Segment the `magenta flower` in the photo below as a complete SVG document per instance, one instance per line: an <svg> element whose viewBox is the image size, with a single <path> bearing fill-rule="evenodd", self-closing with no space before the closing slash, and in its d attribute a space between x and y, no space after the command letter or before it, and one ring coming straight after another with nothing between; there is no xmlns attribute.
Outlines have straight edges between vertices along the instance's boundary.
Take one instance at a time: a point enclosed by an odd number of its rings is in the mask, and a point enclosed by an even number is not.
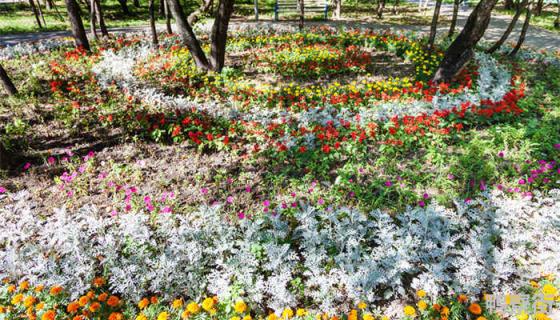
<svg viewBox="0 0 560 320"><path fill-rule="evenodd" d="M269 207L270 205L270 201L269 200L265 200L263 203L263 204L265 207Z"/></svg>
<svg viewBox="0 0 560 320"><path fill-rule="evenodd" d="M127 204L125 207L125 209L127 212L131 210L131 208L132 208L130 204Z"/></svg>
<svg viewBox="0 0 560 320"><path fill-rule="evenodd" d="M425 202L421 200L421 201L418 202L418 204L420 207L424 207L425 206Z"/></svg>
<svg viewBox="0 0 560 320"><path fill-rule="evenodd" d="M0 186L0 194L4 193L8 190L6 188Z"/></svg>
<svg viewBox="0 0 560 320"><path fill-rule="evenodd" d="M297 203L296 202L292 202L294 203L291 203L291 207L293 207L293 208L297 207Z"/></svg>
<svg viewBox="0 0 560 320"><path fill-rule="evenodd" d="M560 149L560 143L556 143L558 144L554 144L554 148L559 149Z"/></svg>
<svg viewBox="0 0 560 320"><path fill-rule="evenodd" d="M245 218L245 215L243 211L240 211L238 214L238 218L241 220Z"/></svg>
<svg viewBox="0 0 560 320"><path fill-rule="evenodd" d="M480 183L479 187L481 191L485 191L487 188L487 187L484 180L481 180Z"/></svg>
<svg viewBox="0 0 560 320"><path fill-rule="evenodd" d="M392 182L388 180L389 181L387 181L383 184L387 187L391 187L392 186Z"/></svg>
<svg viewBox="0 0 560 320"><path fill-rule="evenodd" d="M161 212L164 213L171 213L172 211L172 209L168 206L167 206L163 208Z"/></svg>
<svg viewBox="0 0 560 320"><path fill-rule="evenodd" d="M52 165L56 162L55 158L51 156L51 158L50 156L47 160L47 163L50 165Z"/></svg>
<svg viewBox="0 0 560 320"><path fill-rule="evenodd" d="M503 185L499 184L497 186L498 190L503 190Z"/></svg>
<svg viewBox="0 0 560 320"><path fill-rule="evenodd" d="M504 151L499 151L497 155L499 156L497 157L503 158L504 156Z"/></svg>
<svg viewBox="0 0 560 320"><path fill-rule="evenodd" d="M226 200L227 202L227 203L231 204L235 201L234 200L233 196L228 196Z"/></svg>
<svg viewBox="0 0 560 320"><path fill-rule="evenodd" d="M291 195L292 197L296 197L296 193L294 192L292 192Z"/></svg>
<svg viewBox="0 0 560 320"><path fill-rule="evenodd" d="M117 210L113 209L110 214L112 217L116 216L118 214Z"/></svg>
<svg viewBox="0 0 560 320"><path fill-rule="evenodd" d="M246 186L245 189L246 192L249 193L251 192L251 187L250 186Z"/></svg>
<svg viewBox="0 0 560 320"><path fill-rule="evenodd" d="M143 198L145 204L150 204L151 202L151 198L149 196L145 196L144 199Z"/></svg>
<svg viewBox="0 0 560 320"><path fill-rule="evenodd" d="M454 180L454 178L455 178L453 174L448 174L447 177L449 180Z"/></svg>
<svg viewBox="0 0 560 320"><path fill-rule="evenodd" d="M318 200L318 204L321 205L323 205L325 203L324 199L320 198Z"/></svg>
<svg viewBox="0 0 560 320"><path fill-rule="evenodd" d="M428 199L429 197L428 193L424 193L423 196L424 199Z"/></svg>
<svg viewBox="0 0 560 320"><path fill-rule="evenodd" d="M23 167L23 169L24 171L29 169L31 167L31 163L27 162Z"/></svg>
<svg viewBox="0 0 560 320"><path fill-rule="evenodd" d="M207 194L208 192L208 188L204 187L201 189L201 193L203 194Z"/></svg>
<svg viewBox="0 0 560 320"><path fill-rule="evenodd" d="M520 179L518 182L518 184L523 185L527 182L523 179Z"/></svg>
<svg viewBox="0 0 560 320"><path fill-rule="evenodd" d="M286 203L282 203L281 206L284 210L285 209L287 208L287 204Z"/></svg>
<svg viewBox="0 0 560 320"><path fill-rule="evenodd" d="M471 198L466 198L464 202L467 204L470 204L472 200Z"/></svg>

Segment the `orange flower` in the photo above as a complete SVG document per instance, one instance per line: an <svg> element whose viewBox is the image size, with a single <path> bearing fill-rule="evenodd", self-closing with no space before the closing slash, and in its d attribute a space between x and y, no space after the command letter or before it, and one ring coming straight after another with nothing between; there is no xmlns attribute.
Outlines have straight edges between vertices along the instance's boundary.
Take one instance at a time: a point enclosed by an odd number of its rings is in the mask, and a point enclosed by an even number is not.
<svg viewBox="0 0 560 320"><path fill-rule="evenodd" d="M103 302L107 300L108 294L106 293L101 293L97 298L98 301Z"/></svg>
<svg viewBox="0 0 560 320"><path fill-rule="evenodd" d="M16 288L15 285L11 285L9 286L8 286L7 290L10 294L11 293L15 292Z"/></svg>
<svg viewBox="0 0 560 320"><path fill-rule="evenodd" d="M445 316L449 316L450 312L449 308L447 307L443 307L441 310L441 314Z"/></svg>
<svg viewBox="0 0 560 320"><path fill-rule="evenodd" d="M112 295L108 298L107 303L108 305L112 307L116 307L120 302L120 299L116 296Z"/></svg>
<svg viewBox="0 0 560 320"><path fill-rule="evenodd" d="M40 292L44 289L44 285L37 285L35 288L35 292L39 293Z"/></svg>
<svg viewBox="0 0 560 320"><path fill-rule="evenodd" d="M79 305L83 307L84 306L88 304L90 300L91 299L87 296L84 296L80 297L78 301Z"/></svg>
<svg viewBox="0 0 560 320"><path fill-rule="evenodd" d="M94 313L101 308L101 307L100 303L96 302L94 302L89 306L89 310Z"/></svg>
<svg viewBox="0 0 560 320"><path fill-rule="evenodd" d="M54 310L48 310L42 315L41 320L54 320L56 316L56 314Z"/></svg>
<svg viewBox="0 0 560 320"><path fill-rule="evenodd" d="M109 319L107 320L123 320L124 318L122 314L117 312L114 312L109 315Z"/></svg>
<svg viewBox="0 0 560 320"><path fill-rule="evenodd" d="M142 309L146 308L149 304L150 303L148 299L147 298L143 298L140 302L139 300L138 306L141 310Z"/></svg>
<svg viewBox="0 0 560 320"><path fill-rule="evenodd" d="M22 281L19 286L19 290L22 291L24 291L28 289L29 287L29 282L27 281Z"/></svg>
<svg viewBox="0 0 560 320"><path fill-rule="evenodd" d="M466 303L468 299L466 295L460 294L462 295L459 295L457 299L459 303Z"/></svg>
<svg viewBox="0 0 560 320"><path fill-rule="evenodd" d="M95 297L95 293L92 291L90 291L86 294L88 298L93 299Z"/></svg>
<svg viewBox="0 0 560 320"><path fill-rule="evenodd" d="M102 277L96 277L95 279L94 277L93 284L95 287L99 287L103 286L106 282L104 278Z"/></svg>
<svg viewBox="0 0 560 320"><path fill-rule="evenodd" d="M482 310L480 305L476 303L472 303L468 308L469 312L470 312L475 315L480 315L482 312Z"/></svg>
<svg viewBox="0 0 560 320"><path fill-rule="evenodd" d="M436 303L437 304L433 304L433 309L437 311L438 313L441 309L441 306L440 305Z"/></svg>
<svg viewBox="0 0 560 320"><path fill-rule="evenodd" d="M153 305L154 304L158 303L158 298L156 296L152 296L150 299L150 301Z"/></svg>
<svg viewBox="0 0 560 320"><path fill-rule="evenodd" d="M72 313L73 313L77 312L80 307L80 304L78 302L74 301L70 303L69 303L67 307L67 312Z"/></svg>
<svg viewBox="0 0 560 320"><path fill-rule="evenodd" d="M50 289L50 294L54 296L60 294L62 292L63 288L60 286L55 286Z"/></svg>

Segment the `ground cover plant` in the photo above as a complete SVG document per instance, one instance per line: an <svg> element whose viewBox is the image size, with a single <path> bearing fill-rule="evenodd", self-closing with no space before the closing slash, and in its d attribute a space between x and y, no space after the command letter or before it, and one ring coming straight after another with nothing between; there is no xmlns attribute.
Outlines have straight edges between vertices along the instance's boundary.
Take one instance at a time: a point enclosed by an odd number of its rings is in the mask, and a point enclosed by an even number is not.
<svg viewBox="0 0 560 320"><path fill-rule="evenodd" d="M485 300L485 293L527 292L534 301L540 293L557 302L557 274L560 264L558 216L558 196L560 141L560 64L557 55L523 51L513 59L503 52L487 55L481 49L453 83L433 83L431 79L449 43L440 41L435 50L425 50L425 39L413 33L395 33L345 27L312 27L300 32L288 25L268 25L258 28L233 27L227 45L226 66L221 73L200 72L176 35L161 35L157 48L140 35L123 36L93 44L91 54L60 39L1 49L0 58L22 91L17 97L2 97L2 147L10 156L0 183L0 273L6 280L0 291L0 316L10 319L24 315L46 319L78 318L143 319L249 319L253 318L338 319L501 319L509 316L544 320L549 316L532 310L492 311ZM207 39L202 37L202 49L209 51Z"/></svg>

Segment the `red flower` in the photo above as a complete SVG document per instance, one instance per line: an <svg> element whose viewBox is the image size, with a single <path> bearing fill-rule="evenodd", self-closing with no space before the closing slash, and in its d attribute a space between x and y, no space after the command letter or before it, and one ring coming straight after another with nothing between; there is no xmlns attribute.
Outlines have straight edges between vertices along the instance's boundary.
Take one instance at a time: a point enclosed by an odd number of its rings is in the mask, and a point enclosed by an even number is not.
<svg viewBox="0 0 560 320"><path fill-rule="evenodd" d="M323 145L322 150L324 153L330 153L330 146L328 145Z"/></svg>

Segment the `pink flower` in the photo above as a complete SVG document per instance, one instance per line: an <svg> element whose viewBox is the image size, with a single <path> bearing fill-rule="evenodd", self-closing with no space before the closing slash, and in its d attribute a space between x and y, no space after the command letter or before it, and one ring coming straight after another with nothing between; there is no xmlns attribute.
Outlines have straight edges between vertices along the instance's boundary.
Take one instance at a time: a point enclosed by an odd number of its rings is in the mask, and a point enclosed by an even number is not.
<svg viewBox="0 0 560 320"><path fill-rule="evenodd" d="M117 215L118 214L117 209L116 211L115 209L111 211L111 216L113 217Z"/></svg>
<svg viewBox="0 0 560 320"><path fill-rule="evenodd" d="M235 201L234 200L233 196L228 196L226 200L227 202L227 203L231 204Z"/></svg>
<svg viewBox="0 0 560 320"><path fill-rule="evenodd" d="M558 144L554 144L554 148L559 149L560 149L560 143L556 143Z"/></svg>
<svg viewBox="0 0 560 320"><path fill-rule="evenodd" d="M423 196L424 199L428 199L429 197L428 193L424 193Z"/></svg>
<svg viewBox="0 0 560 320"><path fill-rule="evenodd" d="M389 181L387 181L383 184L387 187L391 187L392 186L392 182L388 180Z"/></svg>
<svg viewBox="0 0 560 320"><path fill-rule="evenodd" d="M50 156L47 160L47 163L50 165L52 165L56 162L55 158L51 156L51 158Z"/></svg>
<svg viewBox="0 0 560 320"><path fill-rule="evenodd" d="M246 192L249 193L251 192L251 187L250 186L246 186L245 189Z"/></svg>
<svg viewBox="0 0 560 320"><path fill-rule="evenodd" d="M454 180L454 178L455 178L453 174L448 174L447 176L449 180Z"/></svg>
<svg viewBox="0 0 560 320"><path fill-rule="evenodd" d="M499 151L497 155L499 156L497 157L503 158L504 156L504 151Z"/></svg>
<svg viewBox="0 0 560 320"><path fill-rule="evenodd" d="M285 209L287 208L287 204L286 203L282 203L281 206L284 210Z"/></svg>
<svg viewBox="0 0 560 320"><path fill-rule="evenodd" d="M269 207L270 205L270 201L269 200L265 200L263 203L263 204L265 207Z"/></svg>
<svg viewBox="0 0 560 320"><path fill-rule="evenodd" d="M4 193L8 190L6 188L0 186L0 194Z"/></svg>
<svg viewBox="0 0 560 320"><path fill-rule="evenodd" d="M147 205L147 210L150 212L154 211L155 207L150 203L148 204Z"/></svg>
<svg viewBox="0 0 560 320"><path fill-rule="evenodd" d="M292 202L294 203L291 203L291 207L293 207L293 208L297 207L297 203L296 202Z"/></svg>
<svg viewBox="0 0 560 320"><path fill-rule="evenodd" d="M227 178L227 183L230 184L234 181L233 180L232 178Z"/></svg>
<svg viewBox="0 0 560 320"><path fill-rule="evenodd" d="M292 197L296 197L296 193L294 192L292 192L291 195Z"/></svg>
<svg viewBox="0 0 560 320"><path fill-rule="evenodd" d="M201 193L203 194L207 194L208 192L208 188L204 187L201 189Z"/></svg>
<svg viewBox="0 0 560 320"><path fill-rule="evenodd" d="M244 212L240 211L238 214L238 218L241 220L245 218L245 216Z"/></svg>
<svg viewBox="0 0 560 320"><path fill-rule="evenodd" d="M326 202L321 198L318 199L318 204L321 205L322 205Z"/></svg>
<svg viewBox="0 0 560 320"><path fill-rule="evenodd" d="M168 206L167 206L163 208L161 212L164 213L171 213L172 211L172 209Z"/></svg>
<svg viewBox="0 0 560 320"><path fill-rule="evenodd" d="M425 206L425 202L421 200L421 201L418 202L418 204L420 207L424 207Z"/></svg>
<svg viewBox="0 0 560 320"><path fill-rule="evenodd" d="M31 163L27 162L23 167L23 169L24 171L29 169L31 167Z"/></svg>
<svg viewBox="0 0 560 320"><path fill-rule="evenodd" d="M523 179L520 179L518 182L518 184L523 185L527 182Z"/></svg>
<svg viewBox="0 0 560 320"><path fill-rule="evenodd" d="M151 204L151 200L150 196L145 196L144 199L144 203L147 204Z"/></svg>
<svg viewBox="0 0 560 320"><path fill-rule="evenodd" d="M479 187L481 191L485 191L487 188L484 180L482 180L480 181L480 185Z"/></svg>

